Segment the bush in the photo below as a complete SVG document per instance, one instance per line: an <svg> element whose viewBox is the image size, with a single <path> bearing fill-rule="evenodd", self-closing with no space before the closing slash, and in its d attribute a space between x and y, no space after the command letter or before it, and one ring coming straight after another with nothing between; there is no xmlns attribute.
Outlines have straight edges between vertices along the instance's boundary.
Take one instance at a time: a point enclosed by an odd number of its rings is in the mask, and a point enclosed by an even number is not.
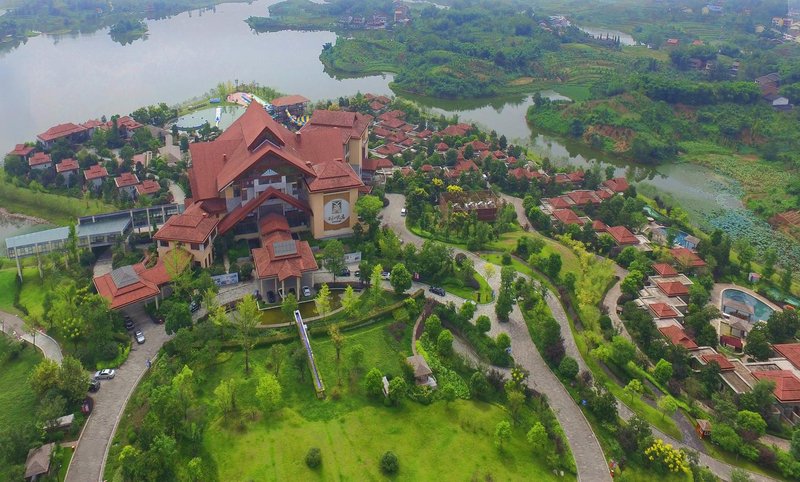
<svg viewBox="0 0 800 482"><path fill-rule="evenodd" d="M505 251L502 255L501 262L503 265L511 265L512 261L512 259L510 253L506 252Z"/></svg>
<svg viewBox="0 0 800 482"><path fill-rule="evenodd" d="M568 380L574 380L578 373L579 367L576 360L569 356L565 356L561 361L558 368L559 374L564 378Z"/></svg>
<svg viewBox="0 0 800 482"><path fill-rule="evenodd" d="M321 451L318 447L313 447L309 449L305 458L306 463L309 468L314 469L318 468L322 462L322 458Z"/></svg>
<svg viewBox="0 0 800 482"><path fill-rule="evenodd" d="M380 464L381 470L384 474L389 475L397 473L399 469L399 462L397 457L392 451L386 451L381 458Z"/></svg>

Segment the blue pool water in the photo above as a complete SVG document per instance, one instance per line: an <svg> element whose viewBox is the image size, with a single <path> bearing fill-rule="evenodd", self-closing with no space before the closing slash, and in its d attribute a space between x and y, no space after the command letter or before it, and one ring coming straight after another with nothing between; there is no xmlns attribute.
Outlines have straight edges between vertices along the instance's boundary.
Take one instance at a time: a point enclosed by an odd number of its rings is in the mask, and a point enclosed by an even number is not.
<svg viewBox="0 0 800 482"><path fill-rule="evenodd" d="M755 320L768 320L771 315L773 314L774 310L758 299L747 293L736 289L727 289L722 294L723 310L725 306L725 301L730 300L746 304L754 308Z"/></svg>

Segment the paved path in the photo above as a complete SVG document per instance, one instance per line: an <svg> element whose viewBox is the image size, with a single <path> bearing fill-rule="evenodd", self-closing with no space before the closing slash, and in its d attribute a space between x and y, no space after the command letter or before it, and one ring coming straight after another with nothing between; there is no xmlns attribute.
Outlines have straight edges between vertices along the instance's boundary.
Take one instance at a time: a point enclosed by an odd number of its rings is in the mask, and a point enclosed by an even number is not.
<svg viewBox="0 0 800 482"><path fill-rule="evenodd" d="M99 277L111 272L113 268L112 263L112 255L113 257L112 249L108 248L96 259L93 268L93 277Z"/></svg>
<svg viewBox="0 0 800 482"><path fill-rule="evenodd" d="M133 344L128 360L118 368L114 379L102 381L100 390L93 396L95 403L94 409L87 421L82 433L65 479L68 482L92 482L101 480L109 448L119 421L130 396L146 370L146 361L154 358L164 342L169 339L164 330L163 326L152 323L141 307L128 313L134 320L138 329L142 330L147 340L143 345Z"/></svg>
<svg viewBox="0 0 800 482"><path fill-rule="evenodd" d="M490 333L492 337L501 332L508 333L512 341L511 347L515 361L530 372L529 386L541 393L545 394L565 434L575 459L579 480L595 482L611 480L607 467L607 462L597 439L584 415L563 386L546 364L533 343L518 306L515 305L508 323L498 323L494 314L493 305L479 305L475 315L488 314L493 321ZM384 222L405 242L420 245L425 241L412 233L405 227L405 218L399 214L404 204L404 196L395 194L387 194L390 204L384 211ZM483 259L470 252L457 249L453 251L463 253L472 259L476 270L484 272L486 263ZM486 281L495 291L499 291L499 273Z"/></svg>
<svg viewBox="0 0 800 482"><path fill-rule="evenodd" d="M180 204L178 205L183 205L185 201L186 197L185 193L181 186L176 183L170 179L168 179L169 186L169 190L172 195L173 199L173 203Z"/></svg>
<svg viewBox="0 0 800 482"><path fill-rule="evenodd" d="M63 354L59 345L53 338L41 332L37 333L34 340L33 336L26 333L24 327L24 322L19 316L5 312L0 311L0 328L8 335L25 341L32 344L35 340L35 346L40 349L45 357L54 361L60 364L63 358Z"/></svg>

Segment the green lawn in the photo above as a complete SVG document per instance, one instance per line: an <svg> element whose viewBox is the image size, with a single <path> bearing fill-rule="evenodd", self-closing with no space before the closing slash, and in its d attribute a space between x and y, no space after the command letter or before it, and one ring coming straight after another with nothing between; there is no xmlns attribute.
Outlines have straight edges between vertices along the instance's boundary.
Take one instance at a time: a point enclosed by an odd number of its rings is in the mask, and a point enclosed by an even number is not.
<svg viewBox="0 0 800 482"><path fill-rule="evenodd" d="M4 335L0 335L0 379L0 427L8 427L13 422L29 421L34 419L34 415L36 404L36 398L27 381L29 375L42 358L40 352L35 348L26 344L18 357L12 361L7 359L11 344L10 339Z"/></svg>
<svg viewBox="0 0 800 482"><path fill-rule="evenodd" d="M39 275L38 268L35 267L23 268L23 282L20 294L20 304L28 310L30 316L37 317L37 319L41 319L44 313L43 304L46 292L44 285L44 280Z"/></svg>
<svg viewBox="0 0 800 482"><path fill-rule="evenodd" d="M492 290L485 278L480 273L475 272L474 277L481 287L477 290L475 290L470 287L464 285L459 279L449 278L442 283L442 287L447 291L462 298L471 300L482 303L488 303L492 295Z"/></svg>
<svg viewBox="0 0 800 482"><path fill-rule="evenodd" d="M63 482L65 480L67 471L72 457L74 453L74 449L70 447L62 447L55 457L59 458L54 463L60 464L57 479L59 482Z"/></svg>
<svg viewBox="0 0 800 482"><path fill-rule="evenodd" d="M16 313L19 311L13 306L14 296L17 290L16 280L17 274L16 269L4 269L0 271L0 310Z"/></svg>

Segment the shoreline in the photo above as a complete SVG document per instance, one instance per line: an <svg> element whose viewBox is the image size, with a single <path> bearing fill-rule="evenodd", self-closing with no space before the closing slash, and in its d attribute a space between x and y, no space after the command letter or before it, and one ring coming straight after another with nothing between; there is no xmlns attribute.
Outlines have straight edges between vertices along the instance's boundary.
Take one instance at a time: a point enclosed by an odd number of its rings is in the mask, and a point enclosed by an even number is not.
<svg viewBox="0 0 800 482"><path fill-rule="evenodd" d="M0 207L0 218L5 217L10 219L26 221L36 224L52 224L51 222L44 219L33 216L28 215L19 213L14 213L3 207Z"/></svg>

